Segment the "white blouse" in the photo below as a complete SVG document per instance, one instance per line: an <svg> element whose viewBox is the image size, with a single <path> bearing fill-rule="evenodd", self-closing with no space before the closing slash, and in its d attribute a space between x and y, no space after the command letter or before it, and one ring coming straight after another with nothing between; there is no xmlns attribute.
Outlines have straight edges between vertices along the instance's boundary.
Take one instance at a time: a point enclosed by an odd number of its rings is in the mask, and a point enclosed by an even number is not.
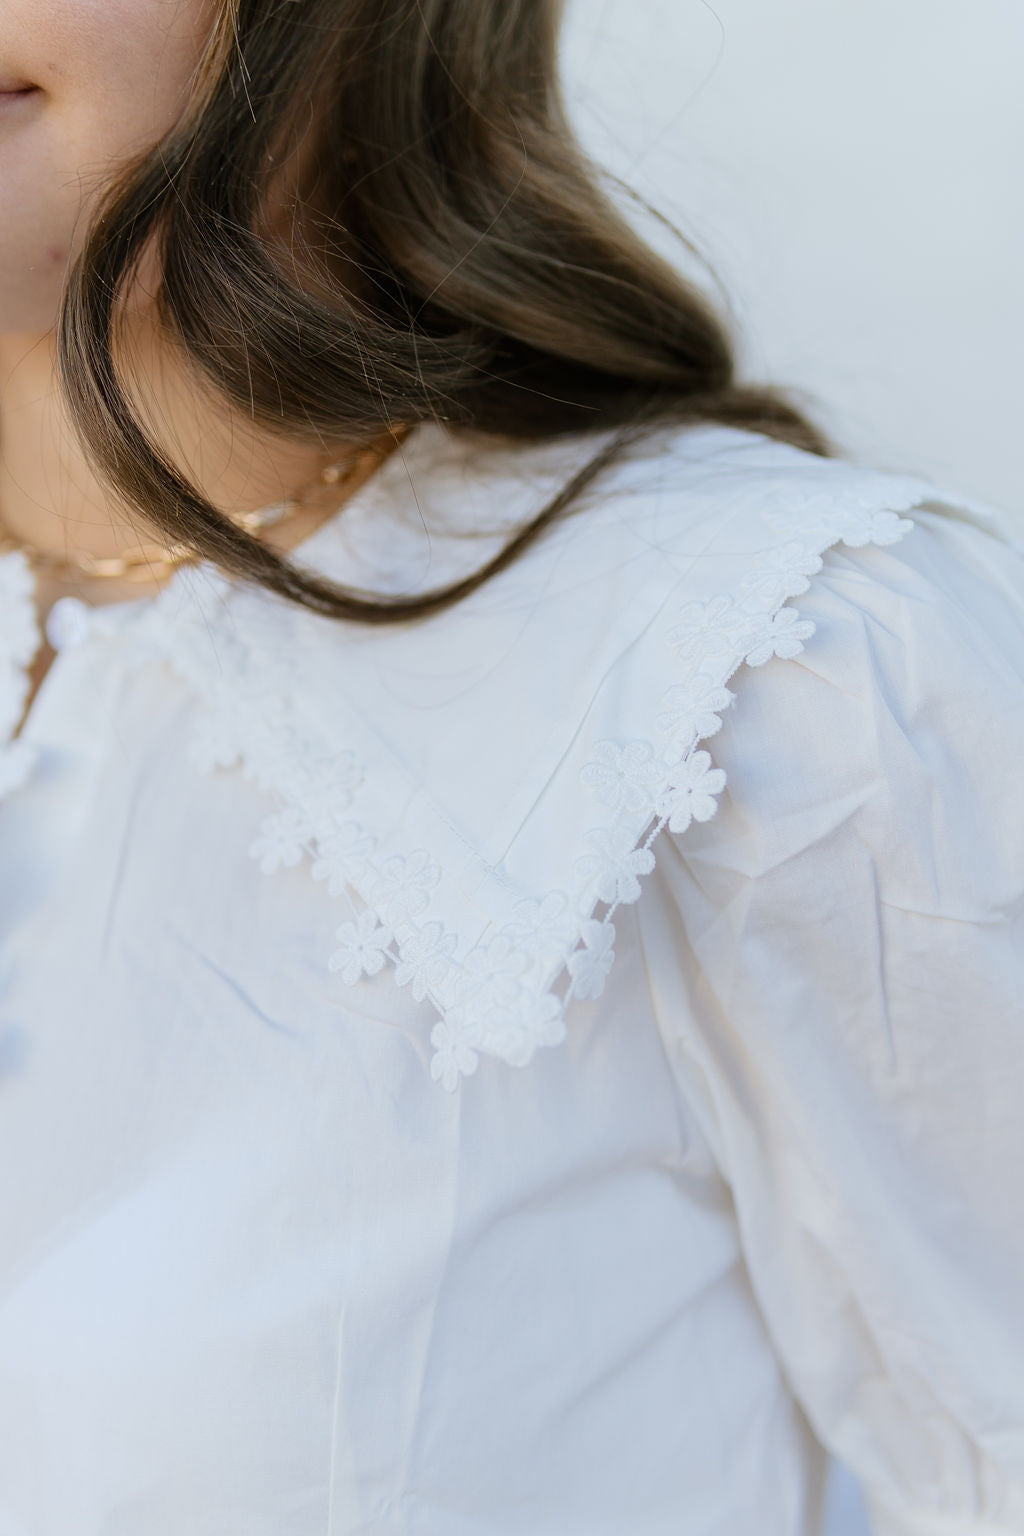
<svg viewBox="0 0 1024 1536"><path fill-rule="evenodd" d="M340 625L196 567L153 598L94 611L65 599L49 623L59 654L15 742L36 635L28 570L19 554L0 565L0 1536L807 1536L818 1530L827 1448L860 1477L878 1536L1005 1536L1024 1527L1024 551L1012 520L914 479L826 461L735 429L667 431L615 468L521 560L449 612L393 627ZM313 570L384 591L422 590L472 568L577 468L594 443L520 448L426 428L295 555Z"/></svg>

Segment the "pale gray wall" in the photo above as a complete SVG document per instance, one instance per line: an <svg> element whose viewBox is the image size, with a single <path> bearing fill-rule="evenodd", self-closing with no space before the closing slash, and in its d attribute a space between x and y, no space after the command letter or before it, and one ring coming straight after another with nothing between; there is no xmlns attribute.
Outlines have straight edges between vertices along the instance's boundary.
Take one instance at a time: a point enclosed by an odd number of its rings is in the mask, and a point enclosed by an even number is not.
<svg viewBox="0 0 1024 1536"><path fill-rule="evenodd" d="M1021 267L1024 253L1024 91L1024 4L1017 0L582 0L568 0L565 58L570 100L580 132L591 151L658 205L706 253L726 286L744 336L743 372L801 386L823 405L825 423L855 455L880 465L926 471L946 485L1024 511L1024 474L1021 467L1024 331Z"/></svg>

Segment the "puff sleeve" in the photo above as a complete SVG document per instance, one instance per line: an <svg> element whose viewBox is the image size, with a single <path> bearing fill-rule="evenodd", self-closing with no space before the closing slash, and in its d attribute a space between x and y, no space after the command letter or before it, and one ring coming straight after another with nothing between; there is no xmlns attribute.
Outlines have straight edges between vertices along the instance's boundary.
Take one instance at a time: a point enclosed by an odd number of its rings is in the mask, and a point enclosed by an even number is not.
<svg viewBox="0 0 1024 1536"><path fill-rule="evenodd" d="M680 1085L708 1133L732 1190L752 1285L787 1376L821 1440L859 1476L877 1536L1000 1536L1024 1531L1024 559L1019 548L966 518L935 508L915 514L916 528L895 547L833 550L799 608L817 627L801 656L745 672L713 752L729 781L715 819L661 843L653 898L637 914L661 1026Z"/></svg>

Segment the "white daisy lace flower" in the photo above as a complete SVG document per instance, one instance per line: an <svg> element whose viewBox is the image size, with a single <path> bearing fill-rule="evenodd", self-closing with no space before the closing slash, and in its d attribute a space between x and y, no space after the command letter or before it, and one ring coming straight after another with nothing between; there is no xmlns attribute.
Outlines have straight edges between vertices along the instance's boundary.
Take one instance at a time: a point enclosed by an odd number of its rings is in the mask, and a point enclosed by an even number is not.
<svg viewBox="0 0 1024 1536"><path fill-rule="evenodd" d="M402 943L399 950L400 959L395 972L396 983L400 986L411 984L412 995L416 1001L422 1001L430 991L441 985L450 970L457 939L455 935L446 933L441 922L430 922Z"/></svg>
<svg viewBox="0 0 1024 1536"><path fill-rule="evenodd" d="M645 740L634 740L621 747L612 740L597 742L594 750L596 760L586 764L581 771L582 782L595 789L599 799L614 810L638 811L652 806L657 792L665 777L665 767L658 760L650 743Z"/></svg>
<svg viewBox="0 0 1024 1536"><path fill-rule="evenodd" d="M843 543L855 548L865 544L898 544L901 538L913 528L913 518L903 518L895 511L866 511L853 527L843 532Z"/></svg>
<svg viewBox="0 0 1024 1536"><path fill-rule="evenodd" d="M270 874L282 867L293 867L302 860L311 831L308 820L298 808L288 806L261 821L260 836L250 845L249 856L259 861L263 872Z"/></svg>
<svg viewBox="0 0 1024 1536"><path fill-rule="evenodd" d="M783 608L766 622L759 631L756 642L746 654L745 659L750 666L759 666L776 656L785 659L792 659L803 650L803 642L815 632L814 621L800 619L798 613L791 608Z"/></svg>
<svg viewBox="0 0 1024 1536"><path fill-rule="evenodd" d="M526 899L517 903L510 920L501 931L520 949L533 955L543 961L563 954L576 942L577 924L564 891L554 890L538 901Z"/></svg>
<svg viewBox="0 0 1024 1536"><path fill-rule="evenodd" d="M431 1077L451 1093L456 1089L462 1076L470 1076L478 1069L479 1055L470 1042L469 1033L459 1011L453 1011L444 1019L439 1020L432 1029L430 1039L436 1051L430 1062Z"/></svg>
<svg viewBox="0 0 1024 1536"><path fill-rule="evenodd" d="M745 575L740 581L739 590L743 607L752 612L770 611L790 597L807 591L810 584L809 577L821 570L823 562L819 555L802 543L791 541L763 553L756 568Z"/></svg>
<svg viewBox="0 0 1024 1536"><path fill-rule="evenodd" d="M440 881L441 871L424 849L418 849L408 856L393 855L383 862L372 892L372 901L388 925L393 928L423 912L429 904L430 892Z"/></svg>
<svg viewBox="0 0 1024 1536"><path fill-rule="evenodd" d="M501 1010L491 1014L486 1025L488 1048L511 1066L524 1066L530 1061L537 1047L558 1045L565 1039L564 1005L554 994L546 994L539 998L527 1001L515 1009Z"/></svg>
<svg viewBox="0 0 1024 1536"><path fill-rule="evenodd" d="M750 617L740 611L732 597L721 595L706 602L695 601L685 604L679 611L677 624L669 631L666 637L668 643L677 653L681 661L697 665L707 660L720 660L736 650L740 640L750 627Z"/></svg>
<svg viewBox="0 0 1024 1536"><path fill-rule="evenodd" d="M914 526L913 520L900 517L896 512L865 507L842 517L839 521L838 530L844 543L851 547L862 547L869 544L884 546L893 544L901 540Z"/></svg>
<svg viewBox="0 0 1024 1536"><path fill-rule="evenodd" d="M927 498L929 488L923 481L886 477L884 485L868 474L853 484L845 484L840 497L830 476L824 475L818 482L797 486L788 481L768 493L764 514L766 522L778 533L800 533L819 542L838 539L854 547L898 542L913 525L911 520L899 517L897 510L880 509L880 503L888 501L889 506L908 508Z"/></svg>
<svg viewBox="0 0 1024 1536"><path fill-rule="evenodd" d="M567 963L572 980L572 996L580 1000L595 1000L602 995L607 978L614 962L615 929L613 924L607 921L589 920L581 927L581 934L585 947L572 955Z"/></svg>
<svg viewBox="0 0 1024 1536"><path fill-rule="evenodd" d="M726 776L725 771L713 767L710 753L698 750L681 764L674 774L671 787L666 791L659 809L672 833L681 833L694 821L704 822L712 818L717 808L717 797L725 786Z"/></svg>
<svg viewBox="0 0 1024 1536"><path fill-rule="evenodd" d="M366 873L375 842L373 837L365 834L358 822L348 821L328 835L317 840L315 857L312 866L312 877L317 880L326 880L329 894L335 897L342 895L347 887L356 885Z"/></svg>
<svg viewBox="0 0 1024 1536"><path fill-rule="evenodd" d="M372 976L378 974L385 965L393 936L388 929L379 924L375 914L368 909L361 912L355 921L348 921L335 930L338 947L330 956L327 967L333 972L339 972L344 983L351 986L356 984L363 975Z"/></svg>
<svg viewBox="0 0 1024 1536"><path fill-rule="evenodd" d="M296 767L292 791L296 800L302 804L321 839L331 836L352 804L355 793L363 779L363 767L349 750L308 762L302 761L301 754Z"/></svg>
<svg viewBox="0 0 1024 1536"><path fill-rule="evenodd" d="M685 683L672 686L663 695L661 712L656 719L656 727L660 732L673 738L685 750L696 740L712 736L722 727L721 713L731 705L735 696L728 688L717 686L707 674L699 674Z"/></svg>
<svg viewBox="0 0 1024 1536"><path fill-rule="evenodd" d="M471 950L464 960L462 974L459 979L459 997L473 1000L475 1014L480 1015L493 1008L507 1008L516 1002L521 993L521 978L528 965L528 955L516 946L507 933L499 932L485 945Z"/></svg>
<svg viewBox="0 0 1024 1536"><path fill-rule="evenodd" d="M598 828L587 834L586 840L595 851L577 858L576 870L587 891L591 891L597 899L610 905L633 902L640 897L639 877L653 870L655 859L649 848L636 847L635 838L628 827Z"/></svg>

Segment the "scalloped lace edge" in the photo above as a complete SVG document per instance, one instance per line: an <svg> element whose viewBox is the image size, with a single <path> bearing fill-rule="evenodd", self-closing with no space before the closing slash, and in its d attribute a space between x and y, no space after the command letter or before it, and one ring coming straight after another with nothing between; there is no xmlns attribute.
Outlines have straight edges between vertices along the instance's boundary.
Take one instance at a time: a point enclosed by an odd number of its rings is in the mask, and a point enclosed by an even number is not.
<svg viewBox="0 0 1024 1536"><path fill-rule="evenodd" d="M298 732L289 705L293 686L285 665L274 687L267 684L268 651L261 654L259 676L252 676L244 643L229 625L218 635L217 670L176 647L165 658L208 702L207 729L192 747L193 762L201 771L241 764L244 774L276 800L278 810L264 819L249 851L267 873L310 859L312 876L350 907L326 964L349 986L392 966L395 981L440 1014L430 1033L432 1078L450 1092L477 1069L481 1053L524 1067L539 1048L563 1041L569 1003L599 998L614 961L616 911L641 896L641 878L654 868L653 846L663 829L676 834L714 815L727 776L700 744L716 733L734 696L726 685L739 667L798 655L816 628L789 604L806 589L833 545L895 544L915 525L897 514L920 504L935 488L887 476L884 510L864 499L829 507L820 493L798 510L790 504L764 513L782 539L759 552L732 592L678 605L664 638L679 660L678 676L664 691L650 738L595 742L581 778L602 809L576 858L570 888L518 903L510 920L457 959L459 940L433 908L441 871L425 848L378 858L376 837L352 814L366 770L349 749L320 755Z"/></svg>
<svg viewBox="0 0 1024 1536"><path fill-rule="evenodd" d="M524 1067L540 1047L564 1040L568 1005L600 997L615 959L615 912L640 898L642 878L655 867L653 846L663 829L676 834L713 817L727 778L701 744L717 732L735 696L726 685L739 668L797 656L815 629L789 603L807 589L831 547L895 544L915 525L899 515L935 495L935 488L920 480L869 473L884 489L853 496L819 484L795 496L792 482L764 507L764 518L780 539L757 553L732 592L678 604L663 639L678 658L678 674L662 695L649 738L595 741L580 778L599 808L574 861L569 886L517 904L510 920L457 959L460 942L433 907L442 872L425 848L379 858L376 838L353 813L367 772L350 749L323 751L304 737L292 710L297 687L284 647L260 646L257 655L227 611L188 621L161 599L133 631L133 665L162 660L202 699L207 709L189 758L199 771L238 767L277 803L248 850L268 874L310 860L312 876L349 907L326 965L350 986L391 966L396 982L440 1014L430 1032L432 1078L450 1092L477 1069L481 1053ZM0 778L7 764L16 788L32 769L17 740L0 747ZM15 639L24 653L34 618L29 590ZM230 596L235 588L211 568L202 567L207 591ZM6 686L18 692L17 656L11 655ZM12 594L23 600L24 573L17 569Z"/></svg>

